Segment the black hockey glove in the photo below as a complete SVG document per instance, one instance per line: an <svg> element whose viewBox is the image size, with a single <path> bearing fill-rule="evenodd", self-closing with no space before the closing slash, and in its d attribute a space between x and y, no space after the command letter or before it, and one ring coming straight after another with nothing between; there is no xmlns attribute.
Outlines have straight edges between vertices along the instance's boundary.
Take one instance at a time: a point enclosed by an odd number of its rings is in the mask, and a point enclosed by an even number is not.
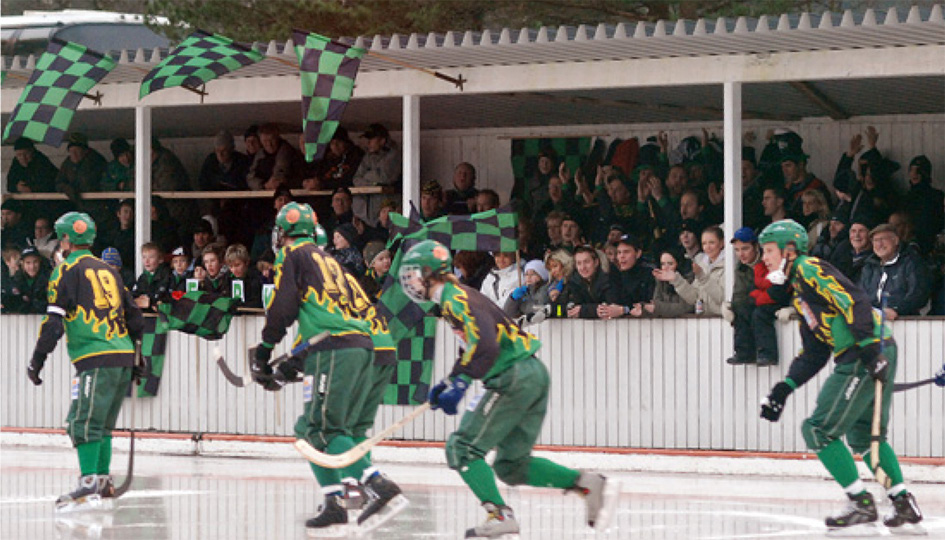
<svg viewBox="0 0 945 540"><path fill-rule="evenodd" d="M261 385L268 390L267 384L272 382L273 368L269 365L269 361L272 355L273 348L265 346L265 344L261 343L253 350L253 360L251 364L251 374L253 381Z"/></svg>
<svg viewBox="0 0 945 540"><path fill-rule="evenodd" d="M46 355L37 353L33 356L28 365L27 373L28 377L33 384L37 386L41 385L43 381L39 376L43 368L46 357Z"/></svg>
<svg viewBox="0 0 945 540"><path fill-rule="evenodd" d="M782 381L773 387L772 392L761 402L761 417L772 422L777 422L782 414L786 400L793 391L793 388L785 382Z"/></svg>
<svg viewBox="0 0 945 540"><path fill-rule="evenodd" d="M880 347L878 343L867 346L861 349L860 357L863 361L865 366L871 377L875 380L885 383L888 376L889 361L884 355L880 353Z"/></svg>

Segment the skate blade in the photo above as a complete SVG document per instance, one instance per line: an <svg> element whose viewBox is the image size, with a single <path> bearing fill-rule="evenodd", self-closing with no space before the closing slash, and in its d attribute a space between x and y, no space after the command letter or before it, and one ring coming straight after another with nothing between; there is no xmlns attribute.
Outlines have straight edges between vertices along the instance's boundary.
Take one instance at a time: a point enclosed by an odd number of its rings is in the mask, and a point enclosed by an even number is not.
<svg viewBox="0 0 945 540"><path fill-rule="evenodd" d="M359 530L359 534L363 534L371 531L375 529L388 521L404 509L409 505L409 500L402 494L398 494L379 510L361 523L358 524Z"/></svg>
<svg viewBox="0 0 945 540"><path fill-rule="evenodd" d="M85 540L102 538L104 531L113 525L113 514L85 513L80 512L70 515L57 515L55 519L55 526L60 538L63 539L80 538Z"/></svg>
<svg viewBox="0 0 945 540"><path fill-rule="evenodd" d="M306 534L307 538L319 539L326 538L345 538L350 536L354 531L356 527L350 523L345 524L340 524L322 528L312 528L306 527Z"/></svg>
<svg viewBox="0 0 945 540"><path fill-rule="evenodd" d="M848 527L828 529L826 536L834 538L861 537L870 537L881 536L882 532L877 523L864 523Z"/></svg>
<svg viewBox="0 0 945 540"><path fill-rule="evenodd" d="M898 527L889 527L888 529L893 535L900 536L927 536L928 532L923 528L921 524L908 524L908 523Z"/></svg>
<svg viewBox="0 0 945 540"><path fill-rule="evenodd" d="M56 504L55 512L58 514L67 514L80 512L108 510L102 498L98 495L91 495L80 499Z"/></svg>
<svg viewBox="0 0 945 540"><path fill-rule="evenodd" d="M610 527L616 508L621 490L621 486L618 481L607 478L604 485L603 503L595 521L591 526L598 532L604 532Z"/></svg>

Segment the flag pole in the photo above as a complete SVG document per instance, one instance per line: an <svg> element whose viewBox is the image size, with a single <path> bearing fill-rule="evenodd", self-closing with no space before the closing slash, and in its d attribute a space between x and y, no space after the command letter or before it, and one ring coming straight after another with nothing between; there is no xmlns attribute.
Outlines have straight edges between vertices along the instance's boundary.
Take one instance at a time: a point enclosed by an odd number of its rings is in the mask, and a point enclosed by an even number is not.
<svg viewBox="0 0 945 540"><path fill-rule="evenodd" d="M452 83L462 91L464 83L468 81L463 78L461 74L457 77L453 77L442 73L408 63L380 53L371 50L367 50L367 54L388 62L392 63L411 69L417 70L426 73L435 77Z"/></svg>

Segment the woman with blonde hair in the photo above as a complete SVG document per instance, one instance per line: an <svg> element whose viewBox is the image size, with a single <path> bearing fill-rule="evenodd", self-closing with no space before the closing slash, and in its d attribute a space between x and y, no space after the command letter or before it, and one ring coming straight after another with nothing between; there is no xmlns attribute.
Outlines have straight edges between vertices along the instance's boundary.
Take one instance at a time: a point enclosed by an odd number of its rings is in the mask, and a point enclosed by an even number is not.
<svg viewBox="0 0 945 540"><path fill-rule="evenodd" d="M830 218L830 209L825 196L820 190L812 189L802 193L802 208L803 216L800 221L807 224L808 236L811 247L815 246L823 230L829 224Z"/></svg>

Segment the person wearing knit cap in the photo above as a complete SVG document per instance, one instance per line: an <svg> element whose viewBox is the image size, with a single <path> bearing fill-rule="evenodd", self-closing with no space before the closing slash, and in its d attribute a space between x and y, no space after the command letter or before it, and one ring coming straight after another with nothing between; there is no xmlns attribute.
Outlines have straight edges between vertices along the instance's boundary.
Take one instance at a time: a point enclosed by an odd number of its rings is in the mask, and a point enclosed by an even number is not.
<svg viewBox="0 0 945 540"><path fill-rule="evenodd" d="M908 176L910 187L902 207L909 213L916 230L916 240L923 255L931 252L937 234L943 231L943 224L945 224L945 193L941 190L932 187L931 183L932 177L931 161L924 155L919 155L910 160L908 171Z"/></svg>
<svg viewBox="0 0 945 540"><path fill-rule="evenodd" d="M45 313L47 306L47 287L51 269L49 263L39 252L35 247L28 247L21 252L21 267L11 278L12 284L11 295L5 295L3 308L5 312L36 314Z"/></svg>
<svg viewBox="0 0 945 540"><path fill-rule="evenodd" d="M431 179L424 182L421 186L420 212L422 221L427 222L442 216L444 203L444 193L442 187L436 180Z"/></svg>
<svg viewBox="0 0 945 540"><path fill-rule="evenodd" d="M503 307L503 311L510 317L514 319L522 318L522 324L537 324L543 321L550 311L550 302L546 285L549 280L549 273L541 260L536 259L530 261L525 265L524 276L524 284L513 290Z"/></svg>
<svg viewBox="0 0 945 540"><path fill-rule="evenodd" d="M361 276L365 274L366 269L362 255L356 246L356 242L358 234L356 229L352 223L343 223L334 230L333 237L333 248L329 251L335 259L344 267L355 276Z"/></svg>
<svg viewBox="0 0 945 540"><path fill-rule="evenodd" d="M100 186L103 191L132 191L134 188L134 181L133 154L131 146L125 138L115 138L110 145L110 150L113 156L113 160L108 164Z"/></svg>
<svg viewBox="0 0 945 540"><path fill-rule="evenodd" d="M123 260L118 250L114 247L107 247L102 252L101 257L102 261L111 266L114 270L120 274L123 282L126 286L133 284L135 280L132 270L123 266Z"/></svg>
<svg viewBox="0 0 945 540"><path fill-rule="evenodd" d="M45 154L36 149L33 141L24 137L20 137L14 143L14 158L7 173L7 190L11 193L55 192L55 182L58 174L58 170Z"/></svg>

